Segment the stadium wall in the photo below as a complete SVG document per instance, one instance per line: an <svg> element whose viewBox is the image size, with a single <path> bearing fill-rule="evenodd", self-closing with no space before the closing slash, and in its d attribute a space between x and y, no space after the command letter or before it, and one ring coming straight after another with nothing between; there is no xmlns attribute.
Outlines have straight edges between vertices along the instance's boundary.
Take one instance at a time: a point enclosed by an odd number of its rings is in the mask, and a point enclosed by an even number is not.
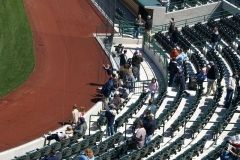
<svg viewBox="0 0 240 160"><path fill-rule="evenodd" d="M223 0L222 4L222 8L227 11L231 13L231 14L235 14L240 13L240 8L239 8L231 3L225 0Z"/></svg>

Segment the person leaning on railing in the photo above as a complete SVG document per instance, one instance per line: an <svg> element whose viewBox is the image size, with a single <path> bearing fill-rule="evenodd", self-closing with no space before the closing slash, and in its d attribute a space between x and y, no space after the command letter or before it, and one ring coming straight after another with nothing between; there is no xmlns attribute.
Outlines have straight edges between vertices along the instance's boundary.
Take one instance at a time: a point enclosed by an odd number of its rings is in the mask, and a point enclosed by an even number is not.
<svg viewBox="0 0 240 160"><path fill-rule="evenodd" d="M150 42L151 42L151 37L152 23L152 19L150 15L148 15L147 18L145 25L145 39L146 37L145 41Z"/></svg>

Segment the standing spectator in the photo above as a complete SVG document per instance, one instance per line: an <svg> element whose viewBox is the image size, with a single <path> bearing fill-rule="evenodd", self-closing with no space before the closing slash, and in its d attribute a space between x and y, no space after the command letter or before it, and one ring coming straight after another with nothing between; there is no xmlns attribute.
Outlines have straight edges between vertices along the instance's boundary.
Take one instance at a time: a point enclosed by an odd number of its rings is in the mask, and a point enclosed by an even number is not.
<svg viewBox="0 0 240 160"><path fill-rule="evenodd" d="M231 78L230 76L228 80L227 90L227 94L225 98L225 103L224 107L227 108L228 108L231 103L234 91L236 87L236 76L234 73Z"/></svg>
<svg viewBox="0 0 240 160"><path fill-rule="evenodd" d="M79 119L82 115L82 113L78 110L78 106L75 104L73 105L72 116L72 122L73 124L77 124L77 123Z"/></svg>
<svg viewBox="0 0 240 160"><path fill-rule="evenodd" d="M74 133L79 135L80 136L84 136L86 132L87 128L87 124L84 117L80 117L78 122L74 129Z"/></svg>
<svg viewBox="0 0 240 160"><path fill-rule="evenodd" d="M94 160L95 158L94 159L94 154L92 150L93 149L87 148L85 151L85 155L86 155L88 160Z"/></svg>
<svg viewBox="0 0 240 160"><path fill-rule="evenodd" d="M218 30L218 27L214 27L213 32L211 35L211 44L212 50L215 50L217 46L219 41L220 41L221 38L220 38Z"/></svg>
<svg viewBox="0 0 240 160"><path fill-rule="evenodd" d="M120 66L121 68L125 66L124 65L127 63L127 59L126 56L127 50L124 50L122 54L119 55L120 62Z"/></svg>
<svg viewBox="0 0 240 160"><path fill-rule="evenodd" d="M186 48L185 50L180 49L179 52L181 53L176 57L176 61L181 65L183 65L184 62L188 60L188 57L186 53L187 53L187 52Z"/></svg>
<svg viewBox="0 0 240 160"><path fill-rule="evenodd" d="M171 38L171 36L174 30L175 26L175 22L174 18L171 18L170 22L169 23L168 33Z"/></svg>
<svg viewBox="0 0 240 160"><path fill-rule="evenodd" d="M121 45L123 44L119 44L119 45L113 47L115 47L115 51L119 54L120 53L122 53L124 46Z"/></svg>
<svg viewBox="0 0 240 160"><path fill-rule="evenodd" d="M109 101L109 98L111 94L111 92L115 90L115 89L114 85L116 76L115 74L112 74L109 79L103 86L101 90L101 92L103 95L103 109L104 109L106 108Z"/></svg>
<svg viewBox="0 0 240 160"><path fill-rule="evenodd" d="M209 96L207 95L211 94L211 92L212 90L214 94L216 90L215 85L216 85L215 83L217 76L216 78L216 74L217 70L216 67L212 61L209 62L210 68L207 72L207 80L208 82L206 95Z"/></svg>
<svg viewBox="0 0 240 160"><path fill-rule="evenodd" d="M178 57L179 56L179 52L177 48L173 48L173 49L170 53L170 58L175 60L177 56Z"/></svg>
<svg viewBox="0 0 240 160"><path fill-rule="evenodd" d="M119 108L123 101L122 100L122 99L119 94L119 91L116 91L114 94L113 98L111 102L113 104L114 104L116 110L118 111Z"/></svg>
<svg viewBox="0 0 240 160"><path fill-rule="evenodd" d="M141 17L141 15L140 13L136 19L135 18L134 29L133 38L137 38L138 40L139 36L138 38L140 31L140 26L144 25L143 24L143 21Z"/></svg>
<svg viewBox="0 0 240 160"><path fill-rule="evenodd" d="M174 60L176 59L171 59L168 66L169 76L169 82L168 83L169 87L172 87L172 85L174 81L176 75L178 71L178 67L177 69L178 63Z"/></svg>
<svg viewBox="0 0 240 160"><path fill-rule="evenodd" d="M133 140L135 144L137 149L139 149L143 147L145 142L146 135L146 131L144 127L143 128L143 123L144 122L140 121L137 127L138 127L135 131L135 133L133 137Z"/></svg>
<svg viewBox="0 0 240 160"><path fill-rule="evenodd" d="M103 63L103 67L109 77L110 76L114 73L112 72L117 70L115 69L109 64L105 65L104 65Z"/></svg>
<svg viewBox="0 0 240 160"><path fill-rule="evenodd" d="M144 118L143 123L144 127L146 131L146 139L145 141L147 145L151 140L153 136L154 132L156 128L156 120L154 118L153 114L149 114L148 116Z"/></svg>
<svg viewBox="0 0 240 160"><path fill-rule="evenodd" d="M178 70L176 76L179 81L180 87L180 91L181 89L186 96L187 96L191 95L186 91L186 83L183 71L181 67L181 66L176 67L178 68Z"/></svg>
<svg viewBox="0 0 240 160"><path fill-rule="evenodd" d="M175 27L171 35L170 39L174 44L178 43L178 38L179 32L177 27Z"/></svg>
<svg viewBox="0 0 240 160"><path fill-rule="evenodd" d="M113 108L116 107L112 104L110 105L109 106L109 110L106 110L105 115L107 119L107 132L108 136L110 136L114 134L114 124L116 113L115 109Z"/></svg>
<svg viewBox="0 0 240 160"><path fill-rule="evenodd" d="M207 78L206 69L204 66L202 69L200 69L196 75L197 80L198 84L202 85L202 84L205 80Z"/></svg>
<svg viewBox="0 0 240 160"><path fill-rule="evenodd" d="M140 65L142 61L143 63L143 58L142 57L138 52L137 50L136 50L133 55L132 60L133 73L134 77L138 80L140 80Z"/></svg>
<svg viewBox="0 0 240 160"><path fill-rule="evenodd" d="M148 15L147 18L145 25L145 37L147 42L151 42L151 37L152 23L152 19L150 15Z"/></svg>
<svg viewBox="0 0 240 160"><path fill-rule="evenodd" d="M157 106L153 103L153 99L149 99L148 108L147 108L150 112L150 113L154 115L154 119L157 111Z"/></svg>
<svg viewBox="0 0 240 160"><path fill-rule="evenodd" d="M157 82L156 78L152 78L152 79L148 86L149 91L151 95L151 99L154 99L155 93L158 92L159 86L158 82Z"/></svg>

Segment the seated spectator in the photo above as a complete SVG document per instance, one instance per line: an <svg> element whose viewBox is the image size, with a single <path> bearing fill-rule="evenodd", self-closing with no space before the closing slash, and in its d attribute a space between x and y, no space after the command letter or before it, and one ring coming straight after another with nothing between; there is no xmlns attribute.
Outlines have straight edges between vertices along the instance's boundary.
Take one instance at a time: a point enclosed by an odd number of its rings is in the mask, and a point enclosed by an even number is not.
<svg viewBox="0 0 240 160"><path fill-rule="evenodd" d="M152 78L152 79L148 86L149 91L151 95L151 99L154 99L155 93L158 92L159 86L158 82L157 82L156 78Z"/></svg>
<svg viewBox="0 0 240 160"><path fill-rule="evenodd" d="M144 117L143 122L144 127L146 131L146 138L145 143L148 144L151 140L153 136L154 132L156 128L156 120L154 119L154 115L152 114L147 115L149 116Z"/></svg>
<svg viewBox="0 0 240 160"><path fill-rule="evenodd" d="M150 112L150 113L154 115L154 119L157 111L157 106L153 103L153 99L149 99L148 108L147 108Z"/></svg>
<svg viewBox="0 0 240 160"><path fill-rule="evenodd" d="M85 155L86 155L88 160L94 160L95 159L94 154L92 150L93 149L87 148L85 151Z"/></svg>
<svg viewBox="0 0 240 160"><path fill-rule="evenodd" d="M87 124L84 117L80 117L79 120L74 129L74 133L80 135L80 136L84 136L86 132L87 128Z"/></svg>
<svg viewBox="0 0 240 160"><path fill-rule="evenodd" d="M144 122L140 121L138 127L137 125L137 129L136 129L132 139L132 145L133 149L139 149L143 147L145 142L146 135L146 131L144 127L143 128L143 123Z"/></svg>
<svg viewBox="0 0 240 160"><path fill-rule="evenodd" d="M56 132L58 133L50 134L52 133L45 135L44 136L45 140L44 143L45 146L46 142L47 141L49 142L46 144L50 144L51 140L54 140L60 142L62 140L66 139L67 137L66 133L64 132Z"/></svg>
<svg viewBox="0 0 240 160"><path fill-rule="evenodd" d="M128 96L130 92L128 88L120 87L118 90L120 94L120 97L124 99L128 98Z"/></svg>
<svg viewBox="0 0 240 160"><path fill-rule="evenodd" d="M107 132L108 136L110 136L114 134L114 123L116 114L116 110L114 108L116 107L112 104L109 105L109 110L106 110L105 115L107 119Z"/></svg>
<svg viewBox="0 0 240 160"><path fill-rule="evenodd" d="M51 150L50 154L42 159L43 160L60 160L59 157L57 157L54 150Z"/></svg>
<svg viewBox="0 0 240 160"><path fill-rule="evenodd" d="M79 160L88 160L88 157L84 155L80 155Z"/></svg>

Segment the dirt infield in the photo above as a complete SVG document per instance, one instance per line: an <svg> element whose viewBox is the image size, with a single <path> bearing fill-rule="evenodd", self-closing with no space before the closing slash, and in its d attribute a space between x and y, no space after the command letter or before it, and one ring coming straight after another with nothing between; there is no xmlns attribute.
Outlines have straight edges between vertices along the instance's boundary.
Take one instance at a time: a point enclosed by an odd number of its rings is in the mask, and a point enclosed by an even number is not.
<svg viewBox="0 0 240 160"><path fill-rule="evenodd" d="M94 100L97 86L92 84L101 84L107 79L102 68L102 64L108 61L96 40L92 37L92 33L96 31L96 26L103 24L103 18L98 15L93 9L90 4L90 0L25 0L25 5L29 19L31 24L34 37L34 42L36 62L35 70L27 81L15 91L9 95L0 100L0 128L1 132L0 141L0 150L2 151L20 145L40 136L45 133L58 127L58 121L70 119L71 114L72 104L75 103L88 108L94 104Z"/></svg>

